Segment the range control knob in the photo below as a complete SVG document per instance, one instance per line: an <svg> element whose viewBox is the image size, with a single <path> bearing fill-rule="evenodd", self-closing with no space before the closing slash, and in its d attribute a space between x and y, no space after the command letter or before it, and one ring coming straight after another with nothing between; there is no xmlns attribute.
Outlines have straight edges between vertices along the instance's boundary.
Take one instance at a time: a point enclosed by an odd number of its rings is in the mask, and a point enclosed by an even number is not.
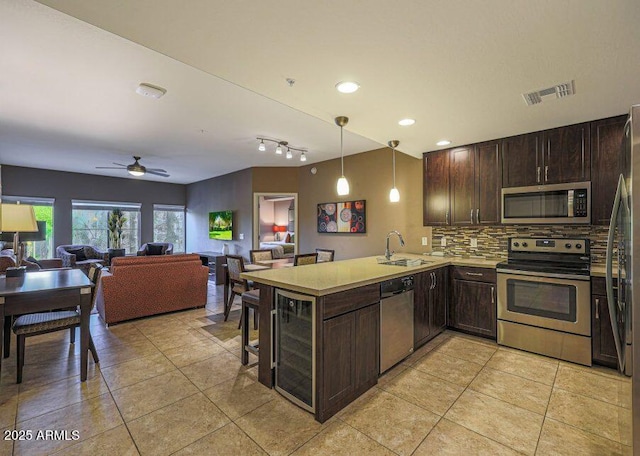
<svg viewBox="0 0 640 456"><path fill-rule="evenodd" d="M582 247L582 245L580 244L576 244L576 246L575 246L577 249L581 249Z"/></svg>
<svg viewBox="0 0 640 456"><path fill-rule="evenodd" d="M513 245L514 247L518 247L521 245L517 242L514 242Z"/></svg>
<svg viewBox="0 0 640 456"><path fill-rule="evenodd" d="M528 243L527 242L523 242L522 245L523 247L527 247L528 245Z"/></svg>
<svg viewBox="0 0 640 456"><path fill-rule="evenodd" d="M565 246L565 248L569 249L573 246L569 243L566 243Z"/></svg>

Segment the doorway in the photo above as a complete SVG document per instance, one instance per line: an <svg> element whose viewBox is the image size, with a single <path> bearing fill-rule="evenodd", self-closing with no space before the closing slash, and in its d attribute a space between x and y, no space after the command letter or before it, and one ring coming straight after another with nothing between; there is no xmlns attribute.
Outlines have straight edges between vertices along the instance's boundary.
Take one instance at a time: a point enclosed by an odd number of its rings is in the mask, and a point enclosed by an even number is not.
<svg viewBox="0 0 640 456"><path fill-rule="evenodd" d="M253 249L272 249L274 258L285 258L292 257L298 253L298 193L254 193L253 230Z"/></svg>

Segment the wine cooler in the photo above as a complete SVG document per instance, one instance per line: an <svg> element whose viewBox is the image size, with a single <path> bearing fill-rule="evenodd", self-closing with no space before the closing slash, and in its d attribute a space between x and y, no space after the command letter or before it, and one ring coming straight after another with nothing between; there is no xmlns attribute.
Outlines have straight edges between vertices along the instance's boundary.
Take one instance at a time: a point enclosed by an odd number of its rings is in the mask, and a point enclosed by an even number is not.
<svg viewBox="0 0 640 456"><path fill-rule="evenodd" d="M276 295L274 336L275 336L275 349L273 354L272 361L275 366L275 388L282 394L290 400L308 411L315 412L315 395L316 377L315 354L315 298L282 290L277 290Z"/></svg>

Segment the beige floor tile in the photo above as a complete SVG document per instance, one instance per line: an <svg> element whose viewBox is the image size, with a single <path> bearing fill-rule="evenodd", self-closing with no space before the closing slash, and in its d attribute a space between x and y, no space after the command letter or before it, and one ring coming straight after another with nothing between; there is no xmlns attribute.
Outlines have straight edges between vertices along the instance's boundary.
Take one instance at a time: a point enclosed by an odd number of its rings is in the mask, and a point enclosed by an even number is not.
<svg viewBox="0 0 640 456"><path fill-rule="evenodd" d="M232 379L219 384L203 391L211 401L219 407L230 419L235 420L241 416L276 398L277 393L272 389L270 389L259 383L252 376L246 375L238 375Z"/></svg>
<svg viewBox="0 0 640 456"><path fill-rule="evenodd" d="M627 445L631 445L631 411L627 409L560 389L554 387L548 408L547 417L554 419L608 439Z"/></svg>
<svg viewBox="0 0 640 456"><path fill-rule="evenodd" d="M80 442L55 453L56 456L69 455L67 456L88 455L106 455L129 456L138 456L139 454L132 439L131 438L127 429L124 425L117 427Z"/></svg>
<svg viewBox="0 0 640 456"><path fill-rule="evenodd" d="M201 393L198 393L133 421L128 424L129 430L142 456L150 455L157 456L170 454L195 442L205 436L227 424L229 420L222 412Z"/></svg>
<svg viewBox="0 0 640 456"><path fill-rule="evenodd" d="M511 405L497 399L467 389L445 415L447 419L518 451L530 455L534 454L543 420L543 416Z"/></svg>
<svg viewBox="0 0 640 456"><path fill-rule="evenodd" d="M147 341L146 336L134 326L128 326L123 328L116 326L98 334L91 334L98 352L103 348L113 346Z"/></svg>
<svg viewBox="0 0 640 456"><path fill-rule="evenodd" d="M450 382L463 386L467 386L474 378L482 368L482 365L432 351L419 360L413 367L421 371Z"/></svg>
<svg viewBox="0 0 640 456"><path fill-rule="evenodd" d="M497 346L494 347L479 343L472 340L456 336L452 336L441 344L435 349L436 352L484 365L492 356L497 351Z"/></svg>
<svg viewBox="0 0 640 456"><path fill-rule="evenodd" d="M515 451L495 441L474 432L464 427L445 419L441 419L434 429L430 433L413 454L415 456L428 456L432 455L453 456L467 455L484 456L514 456L520 454Z"/></svg>
<svg viewBox="0 0 640 456"><path fill-rule="evenodd" d="M17 417L17 422L22 422L43 414L75 404L103 394L108 392L108 388L100 374L88 378L86 382L81 382L79 376L67 378L53 383L27 389L26 390L21 387L18 400Z"/></svg>
<svg viewBox="0 0 640 456"><path fill-rule="evenodd" d="M559 365L568 367L577 370L584 371L589 373L603 376L617 380L625 382L631 382L631 377L628 377L620 373L615 369L597 365L589 366L585 366L569 362L563 361L559 361Z"/></svg>
<svg viewBox="0 0 640 456"><path fill-rule="evenodd" d="M13 426L1 429L0 430L2 438L0 440L0 456L12 456L14 443L12 438L5 439L6 432L14 430Z"/></svg>
<svg viewBox="0 0 640 456"><path fill-rule="evenodd" d="M324 426L316 421L311 413L306 412L282 398L278 398L263 405L235 421L236 425L243 431L271 456L278 456L287 455L309 440L322 430Z"/></svg>
<svg viewBox="0 0 640 456"><path fill-rule="evenodd" d="M558 365L557 361L550 360L537 356L532 356L525 353L508 350L499 349L486 364L487 367L516 375L525 378L549 385L553 385Z"/></svg>
<svg viewBox="0 0 640 456"><path fill-rule="evenodd" d="M627 408L631 408L631 382L618 380L614 377L609 377L593 373L584 370L580 370L564 365L560 365L554 386L562 389L620 406Z"/></svg>
<svg viewBox="0 0 640 456"><path fill-rule="evenodd" d="M19 385L15 384L10 384L0 386L0 428L10 427L14 426L17 413Z"/></svg>
<svg viewBox="0 0 640 456"><path fill-rule="evenodd" d="M464 387L451 383L412 368L409 368L383 385L379 385L380 388L386 391L402 398L413 404L417 405L441 416L444 415L449 408L464 390Z"/></svg>
<svg viewBox="0 0 640 456"><path fill-rule="evenodd" d="M117 408L110 394L100 396L42 415L19 424L20 429L43 430L65 430L69 432L77 430L81 442L123 424ZM34 438L30 441L15 441L14 454L20 455L50 454L77 443L79 441L67 440L39 440Z"/></svg>
<svg viewBox="0 0 640 456"><path fill-rule="evenodd" d="M410 356L402 363L407 365L411 366L418 362L423 356L430 352L452 336L450 334L445 332L440 334L419 348Z"/></svg>
<svg viewBox="0 0 640 456"><path fill-rule="evenodd" d="M493 348L498 348L499 346L495 340L489 339L482 337L472 335L452 329L448 329L443 333L451 337L455 337L460 339L464 339Z"/></svg>
<svg viewBox="0 0 640 456"><path fill-rule="evenodd" d="M225 349L211 339L207 339L196 343L173 348L169 349L163 350L164 355L175 365L178 367L183 367L193 363L205 360L217 354L225 352Z"/></svg>
<svg viewBox="0 0 640 456"><path fill-rule="evenodd" d="M181 370L201 391L211 387L244 374L248 369L240 364L238 358L227 352L223 352L205 360L185 366Z"/></svg>
<svg viewBox="0 0 640 456"><path fill-rule="evenodd" d="M592 434L554 420L546 417L543 427L538 445L537 454L541 455L558 456L563 455L570 456L579 455L583 456L590 455L594 456L607 455L624 455L623 446L619 443Z"/></svg>
<svg viewBox="0 0 640 456"><path fill-rule="evenodd" d="M161 351L182 346L190 346L208 338L196 330L188 327L180 320L176 320L175 326L174 330L160 333L147 335L147 338Z"/></svg>
<svg viewBox="0 0 640 456"><path fill-rule="evenodd" d="M396 454L342 421L336 421L331 424L325 429L293 453L292 456L331 456L343 454L346 455L355 455L359 454L366 455L393 456Z"/></svg>
<svg viewBox="0 0 640 456"><path fill-rule="evenodd" d="M118 405L121 413L126 422L131 421L139 417L178 401L184 398L195 394L198 390L180 371L176 370L132 385L112 392L114 399Z"/></svg>
<svg viewBox="0 0 640 456"><path fill-rule="evenodd" d="M383 375L378 378L378 386L382 386L388 383L400 374L405 371L410 367L404 363L400 363L384 373Z"/></svg>
<svg viewBox="0 0 640 456"><path fill-rule="evenodd" d="M539 414L544 415L548 404L552 389L551 386L504 372L485 367L469 386L470 389L501 400L508 403L531 411Z"/></svg>
<svg viewBox="0 0 640 456"><path fill-rule="evenodd" d="M175 453L173 456L197 456L209 454L224 455L260 456L267 455L262 449L233 423L230 423L210 434L209 434L190 445Z"/></svg>
<svg viewBox="0 0 640 456"><path fill-rule="evenodd" d="M160 352L148 339L140 342L121 344L101 349L98 353L100 360L100 365L103 369L110 366L135 359L160 353Z"/></svg>
<svg viewBox="0 0 640 456"><path fill-rule="evenodd" d="M80 356L72 356L74 357L64 358L40 364L25 364L23 371L23 381L20 388L23 390L55 382L75 376L79 376L80 372ZM95 363L90 355L88 361L87 375L89 379L100 374L100 365ZM12 383L15 383L16 379L15 373L16 369L12 362L11 368L14 373L12 377Z"/></svg>
<svg viewBox="0 0 640 456"><path fill-rule="evenodd" d="M358 407L351 408L339 418L364 434L386 447L401 455L410 455L439 420L439 416L382 390L377 390L374 394L368 396L367 400L360 402Z"/></svg>
<svg viewBox="0 0 640 456"><path fill-rule="evenodd" d="M102 369L102 374L109 387L112 391L164 374L177 369L165 356L159 353L150 356L138 358Z"/></svg>

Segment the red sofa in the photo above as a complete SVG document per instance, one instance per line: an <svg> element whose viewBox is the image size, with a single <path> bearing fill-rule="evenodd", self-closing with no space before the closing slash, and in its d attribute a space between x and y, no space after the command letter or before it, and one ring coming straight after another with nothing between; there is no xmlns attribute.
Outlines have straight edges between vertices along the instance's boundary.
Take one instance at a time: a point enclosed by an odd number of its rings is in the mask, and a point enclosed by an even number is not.
<svg viewBox="0 0 640 456"><path fill-rule="evenodd" d="M199 255L195 254L177 255L116 257L112 260L109 272L103 272L98 287L96 299L96 306L104 322L108 324L174 311L206 306L207 297L208 268L202 265Z"/></svg>

